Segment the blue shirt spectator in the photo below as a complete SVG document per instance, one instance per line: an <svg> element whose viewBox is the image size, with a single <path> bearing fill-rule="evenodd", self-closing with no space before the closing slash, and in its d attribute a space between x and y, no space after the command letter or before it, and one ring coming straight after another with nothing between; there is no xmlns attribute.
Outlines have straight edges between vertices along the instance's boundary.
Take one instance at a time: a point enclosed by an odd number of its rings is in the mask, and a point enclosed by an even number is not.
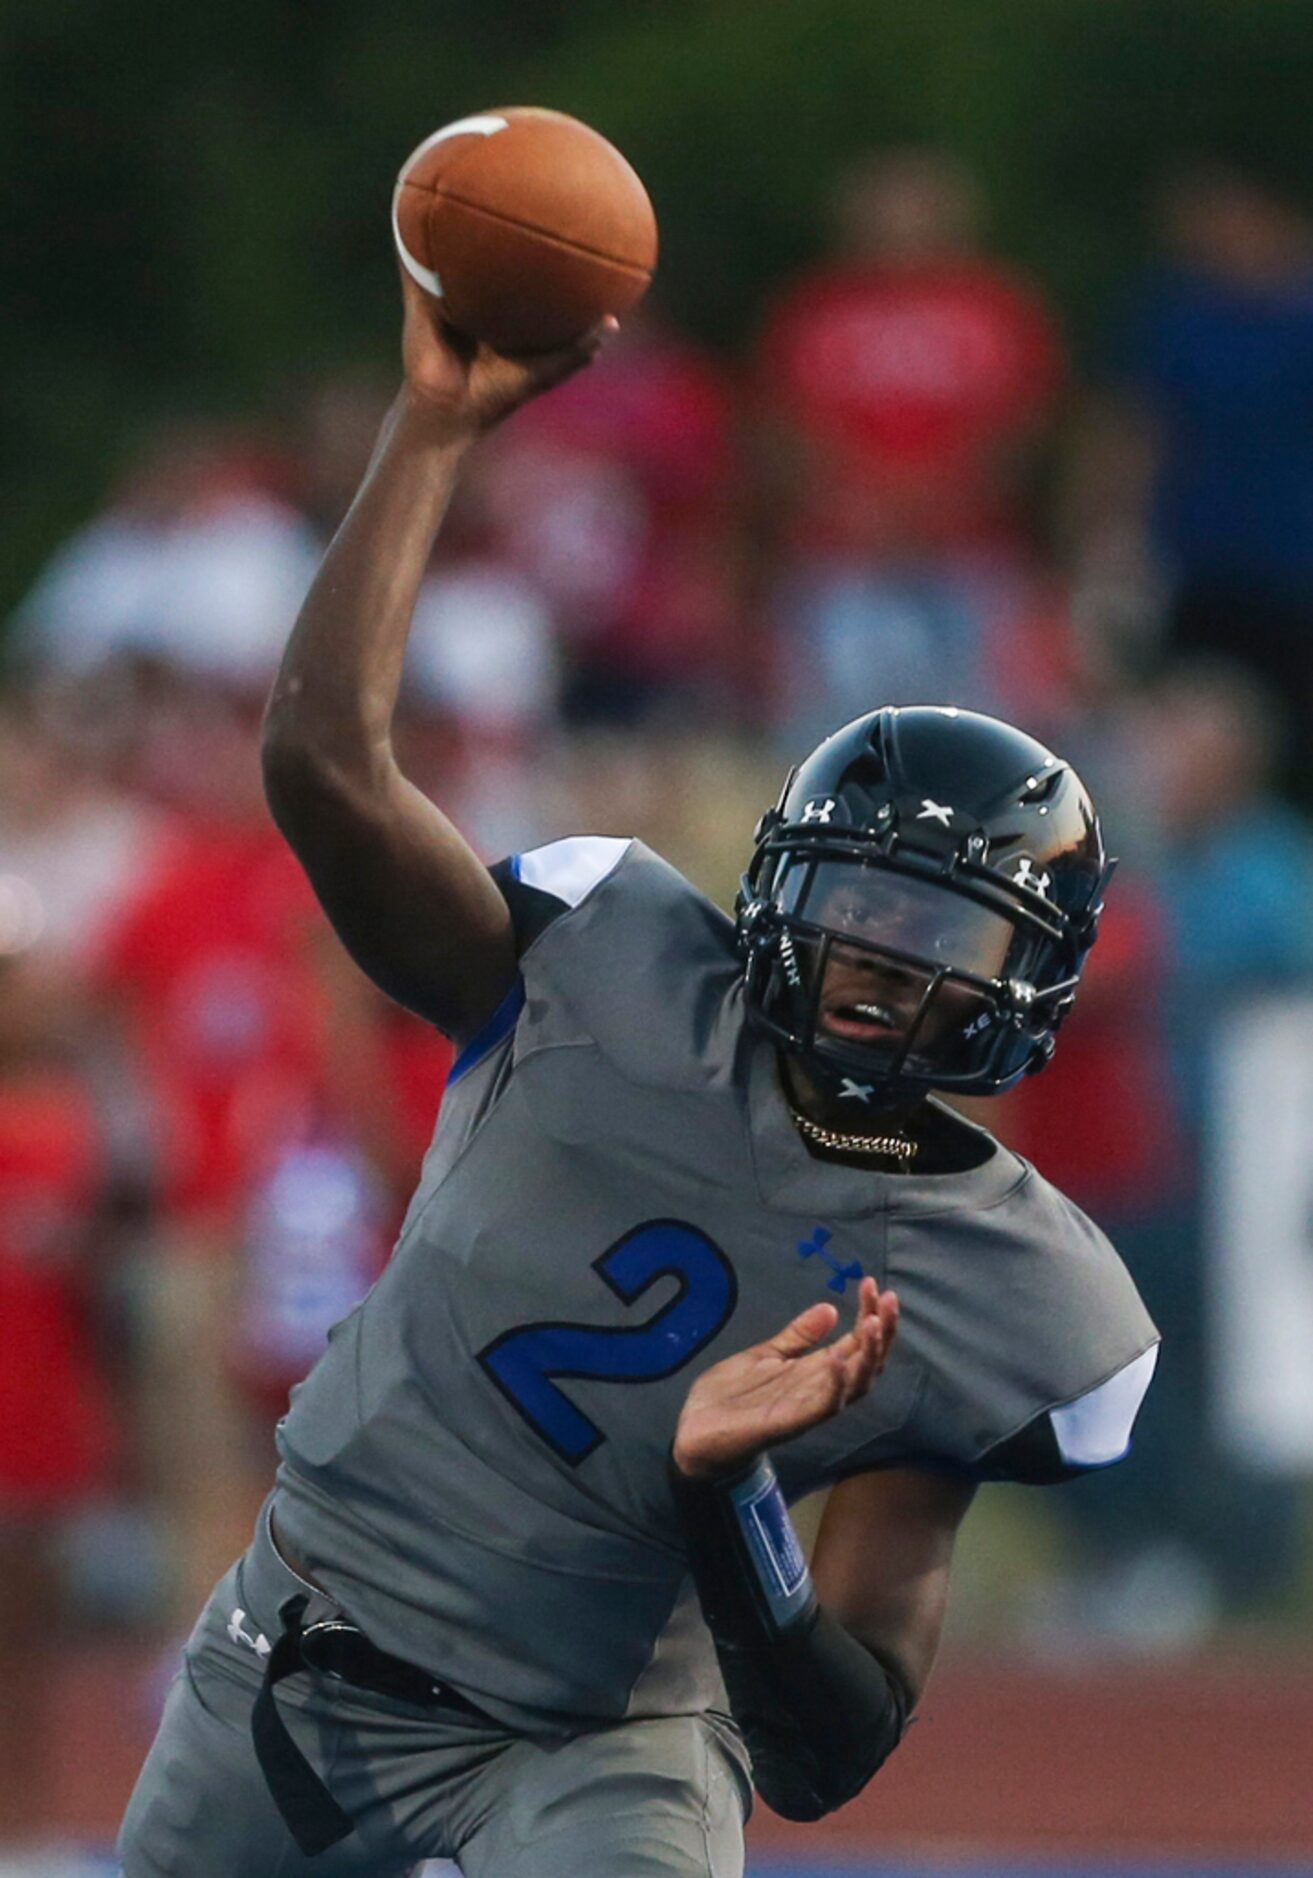
<svg viewBox="0 0 1313 1878"><path fill-rule="evenodd" d="M1148 282L1123 341L1123 374L1147 406L1157 432L1158 454L1150 523L1159 548L1183 579L1256 589L1292 605L1313 602L1313 265L1304 264L1268 281L1241 282L1199 269L1165 272Z"/></svg>

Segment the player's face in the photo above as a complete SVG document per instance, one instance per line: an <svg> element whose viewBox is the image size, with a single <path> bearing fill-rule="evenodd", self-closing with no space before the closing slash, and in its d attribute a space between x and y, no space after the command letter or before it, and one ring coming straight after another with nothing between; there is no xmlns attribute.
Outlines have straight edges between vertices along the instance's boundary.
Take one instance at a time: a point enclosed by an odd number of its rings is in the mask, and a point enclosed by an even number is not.
<svg viewBox="0 0 1313 1878"><path fill-rule="evenodd" d="M955 1044L988 1010L987 999L973 985L940 974L946 969L993 979L1001 973L1015 934L1010 920L941 887L880 869L838 862L821 862L796 909L801 916L839 936L830 947L818 1000L817 1023L819 1032L894 1059L912 1042L910 1064L919 1067L923 1058L942 1063Z"/></svg>

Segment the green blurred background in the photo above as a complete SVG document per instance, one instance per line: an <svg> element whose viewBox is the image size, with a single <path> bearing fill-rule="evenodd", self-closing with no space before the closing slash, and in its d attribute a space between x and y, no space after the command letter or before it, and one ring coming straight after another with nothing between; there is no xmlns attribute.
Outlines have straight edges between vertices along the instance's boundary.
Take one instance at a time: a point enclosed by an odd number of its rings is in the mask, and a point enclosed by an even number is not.
<svg viewBox="0 0 1313 1878"><path fill-rule="evenodd" d="M1092 348L1141 249L1143 186L1170 156L1194 152L1239 156L1293 192L1306 192L1313 9L1302 0L766 0L517 0L371 0L232 0L171 8L143 0L5 0L2 157L9 198L0 317L10 360L8 414L0 433L0 612L7 611L47 552L96 499L120 445L158 414L180 407L224 412L291 397L299 373L390 352L397 318L386 221L390 183L403 156L433 125L492 103L536 102L580 114L618 142L650 185L663 230L660 296L685 326L728 349L749 333L766 288L823 246L823 189L838 165L874 143L923 140L961 155L986 185L996 248L1033 269L1055 296L1078 347Z"/></svg>

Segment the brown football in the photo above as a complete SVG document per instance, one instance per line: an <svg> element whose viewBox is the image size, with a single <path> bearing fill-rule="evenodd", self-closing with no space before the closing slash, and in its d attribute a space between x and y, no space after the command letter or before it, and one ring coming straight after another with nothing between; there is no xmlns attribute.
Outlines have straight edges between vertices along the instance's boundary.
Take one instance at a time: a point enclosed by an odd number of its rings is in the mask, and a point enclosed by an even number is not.
<svg viewBox="0 0 1313 1878"><path fill-rule="evenodd" d="M463 118L430 135L416 148L400 172L393 197L393 229L401 261L418 284L441 300L444 315L453 326L507 353L546 350L570 342L608 314L621 316L639 300L649 284L657 257L657 229L652 203L633 168L605 137L572 117L546 109L513 106Z"/></svg>

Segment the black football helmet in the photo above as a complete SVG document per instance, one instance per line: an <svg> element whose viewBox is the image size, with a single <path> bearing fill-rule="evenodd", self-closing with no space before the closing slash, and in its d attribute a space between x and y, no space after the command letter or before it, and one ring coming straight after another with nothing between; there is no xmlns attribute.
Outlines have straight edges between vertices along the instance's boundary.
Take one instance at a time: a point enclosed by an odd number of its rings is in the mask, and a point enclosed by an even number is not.
<svg viewBox="0 0 1313 1878"><path fill-rule="evenodd" d="M778 805L763 816L736 907L749 1013L762 1031L800 1058L820 1087L879 1109L934 1089L965 1094L997 1093L1050 1060L1058 1027L1072 1004L1111 872L1091 798L1073 770L1034 739L1002 721L954 707L920 706L874 710L829 736L787 780Z"/></svg>

